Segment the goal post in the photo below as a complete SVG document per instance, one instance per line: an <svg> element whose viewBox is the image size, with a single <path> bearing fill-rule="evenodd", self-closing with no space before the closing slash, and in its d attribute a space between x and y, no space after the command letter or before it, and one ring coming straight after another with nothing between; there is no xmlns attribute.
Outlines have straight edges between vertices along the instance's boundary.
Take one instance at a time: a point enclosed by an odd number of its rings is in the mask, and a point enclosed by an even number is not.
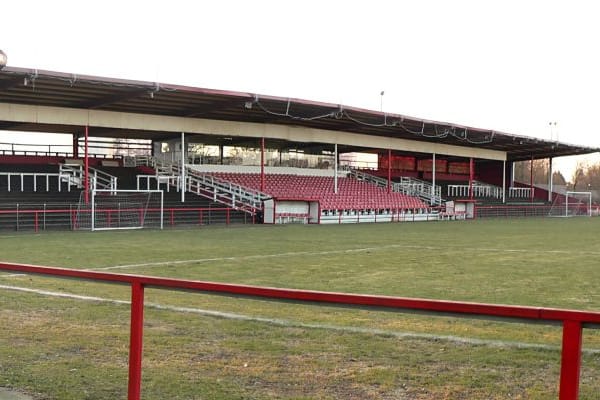
<svg viewBox="0 0 600 400"><path fill-rule="evenodd" d="M553 203L547 216L556 217L593 216L592 203L592 192L576 191L567 191L563 193L555 196Z"/></svg>
<svg viewBox="0 0 600 400"><path fill-rule="evenodd" d="M565 216L592 216L592 192L567 191L565 197Z"/></svg>
<svg viewBox="0 0 600 400"><path fill-rule="evenodd" d="M93 189L88 204L85 204L85 200L81 198L73 225L74 229L97 231L102 230L112 230L154 228L163 229L163 213L164 195L162 190L127 190Z"/></svg>

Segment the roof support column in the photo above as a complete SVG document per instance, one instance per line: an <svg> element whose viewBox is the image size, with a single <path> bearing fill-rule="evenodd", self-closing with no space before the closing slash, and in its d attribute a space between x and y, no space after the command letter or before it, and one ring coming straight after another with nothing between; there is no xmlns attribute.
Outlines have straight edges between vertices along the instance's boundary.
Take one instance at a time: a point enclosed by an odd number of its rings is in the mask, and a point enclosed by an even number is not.
<svg viewBox="0 0 600 400"><path fill-rule="evenodd" d="M430 203L431 205L435 205L435 195L436 175L436 154L432 152L432 180L431 195L431 199Z"/></svg>
<svg viewBox="0 0 600 400"><path fill-rule="evenodd" d="M514 187L515 177L515 161L511 162L511 174L510 187Z"/></svg>
<svg viewBox="0 0 600 400"><path fill-rule="evenodd" d="M73 134L72 137L72 152L73 158L78 158L79 156L78 150L79 148L78 144L79 134Z"/></svg>
<svg viewBox="0 0 600 400"><path fill-rule="evenodd" d="M474 159L471 157L469 160L469 198L472 200L474 197L473 187L474 173Z"/></svg>
<svg viewBox="0 0 600 400"><path fill-rule="evenodd" d="M186 155L185 148L186 150L185 143L185 133L181 131L181 161L180 180L181 202L184 203L185 201L186 182L185 165L185 159Z"/></svg>
<svg viewBox="0 0 600 400"><path fill-rule="evenodd" d="M533 185L533 166L534 162L533 155L531 156L530 165L530 200L532 203L534 199L534 195L533 190L534 192Z"/></svg>
<svg viewBox="0 0 600 400"><path fill-rule="evenodd" d="M391 149L388 149L388 171L387 178L388 182L387 183L387 190L388 194L391 193Z"/></svg>
<svg viewBox="0 0 600 400"><path fill-rule="evenodd" d="M505 204L506 202L506 160L503 160L503 166L502 171L503 169L502 184L502 203Z"/></svg>
<svg viewBox="0 0 600 400"><path fill-rule="evenodd" d="M338 192L338 146L336 142L334 145L334 193L337 194Z"/></svg>
<svg viewBox="0 0 600 400"><path fill-rule="evenodd" d="M89 204L89 165L89 158L88 154L89 146L89 128L86 124L85 129L85 134L84 157L84 196L85 204Z"/></svg>
<svg viewBox="0 0 600 400"><path fill-rule="evenodd" d="M265 192L265 171L264 167L265 161L264 163L265 147L265 140L264 135L261 139L261 146L260 151L261 155L260 162L260 188L261 192Z"/></svg>
<svg viewBox="0 0 600 400"><path fill-rule="evenodd" d="M553 201L553 159L551 156L549 159L548 175L549 173L548 181L549 179L548 186L549 184L548 197L548 201L551 202Z"/></svg>

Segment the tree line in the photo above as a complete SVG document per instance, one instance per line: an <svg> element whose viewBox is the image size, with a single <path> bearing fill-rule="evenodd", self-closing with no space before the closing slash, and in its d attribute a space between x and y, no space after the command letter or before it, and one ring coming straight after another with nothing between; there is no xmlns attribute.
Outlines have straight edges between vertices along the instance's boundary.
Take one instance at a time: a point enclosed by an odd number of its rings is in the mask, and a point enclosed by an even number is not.
<svg viewBox="0 0 600 400"><path fill-rule="evenodd" d="M559 186L567 186L569 190L582 191L587 191L600 190L600 163L591 164L579 161L571 177L565 178L560 171L553 171L553 184ZM533 184L548 185L549 160L544 159L533 160ZM531 161L515 162L515 180L524 183L529 183L531 178Z"/></svg>

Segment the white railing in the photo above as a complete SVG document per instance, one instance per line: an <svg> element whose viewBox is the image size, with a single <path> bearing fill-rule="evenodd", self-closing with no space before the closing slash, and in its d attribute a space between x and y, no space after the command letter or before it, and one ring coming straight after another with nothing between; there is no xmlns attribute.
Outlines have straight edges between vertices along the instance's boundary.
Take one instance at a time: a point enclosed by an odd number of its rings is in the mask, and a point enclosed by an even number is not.
<svg viewBox="0 0 600 400"><path fill-rule="evenodd" d="M139 191L142 187L141 183L145 180L145 185L144 189L150 190L154 183L156 191L161 189L161 184L165 184L167 193L172 185L175 189L175 190L179 191L180 187L181 176L177 175L136 175L136 186Z"/></svg>
<svg viewBox="0 0 600 400"><path fill-rule="evenodd" d="M78 164L61 164L59 168L59 178L60 182L68 182L69 191L71 185L76 186L81 189L84 188L84 169L82 165ZM118 178L105 172L92 168L88 168L89 174L90 174L88 186L95 189L117 190L117 184Z"/></svg>
<svg viewBox="0 0 600 400"><path fill-rule="evenodd" d="M509 190L509 197L512 198L529 198L533 197L534 193L534 188L528 187L510 187Z"/></svg>
<svg viewBox="0 0 600 400"><path fill-rule="evenodd" d="M432 183L419 179L408 177L401 177L399 182L393 184L394 191L417 197L433 205L440 205L442 202L441 191L441 187L438 185L433 186Z"/></svg>
<svg viewBox="0 0 600 400"><path fill-rule="evenodd" d="M134 158L134 166L145 166L154 167L155 163L155 157L147 155L139 155L131 158Z"/></svg>
<svg viewBox="0 0 600 400"><path fill-rule="evenodd" d="M7 190L9 193L12 189L12 178L17 178L20 183L19 187L21 192L25 191L25 177L33 177L33 181L32 184L34 192L37 192L37 183L40 178L45 180L45 190L50 192L50 186L51 178L57 178L58 190L60 193L61 189L61 177L60 173L43 173L21 172L0 172L0 176L7 176ZM70 185L68 185L68 191L70 191Z"/></svg>
<svg viewBox="0 0 600 400"><path fill-rule="evenodd" d="M94 184L92 187L95 189L104 190L117 190L117 182L118 178L107 173L93 168L89 168L91 174L90 174Z"/></svg>
<svg viewBox="0 0 600 400"><path fill-rule="evenodd" d="M61 164L59 167L59 176L60 182L67 182L69 190L71 186L76 186L79 188L83 188L83 169L82 165L78 164Z"/></svg>
<svg viewBox="0 0 600 400"><path fill-rule="evenodd" d="M473 197L480 197L502 199L503 195L503 191L501 187L496 186L492 185L484 184L478 182L474 182L472 186ZM448 185L447 193L449 197L470 197L469 185Z"/></svg>
<svg viewBox="0 0 600 400"><path fill-rule="evenodd" d="M356 170L351 170L350 175L351 176L360 181L364 181L375 185L381 187L385 188L388 184L388 180L383 178L378 177Z"/></svg>
<svg viewBox="0 0 600 400"><path fill-rule="evenodd" d="M481 197L502 199L503 192L501 187L483 184L476 182L472 185L473 195L475 197ZM510 187L508 191L508 198L531 198L534 192L534 188L524 187ZM448 185L448 197L470 197L469 189L469 185Z"/></svg>
<svg viewBox="0 0 600 400"><path fill-rule="evenodd" d="M245 187L213 176L200 173L186 167L186 190L212 200L232 207L233 208L252 213L263 208L263 201L272 198L268 194Z"/></svg>
<svg viewBox="0 0 600 400"><path fill-rule="evenodd" d="M181 175L181 166L175 161L171 162L168 158L144 157L136 157L136 165L144 165L153 167L156 171L156 175L137 175L137 186L140 187L142 181L146 180L146 188L150 187L151 182L156 182L157 190L162 182L167 184L167 191L169 191L169 187L174 186L180 191L182 186L187 191L233 208L247 212L252 213L263 209L263 201L272 197L264 193L221 179L209 174L199 172L192 168L185 167L185 182L182 182Z"/></svg>
<svg viewBox="0 0 600 400"><path fill-rule="evenodd" d="M433 185L429 182L413 178L401 177L399 182L392 183L392 191L402 193L410 196L417 197L426 202L433 205L439 205L442 203L441 192L441 186L436 185L434 190ZM388 184L388 180L365 173L361 171L351 170L350 175L361 181L365 181L383 188L386 188Z"/></svg>

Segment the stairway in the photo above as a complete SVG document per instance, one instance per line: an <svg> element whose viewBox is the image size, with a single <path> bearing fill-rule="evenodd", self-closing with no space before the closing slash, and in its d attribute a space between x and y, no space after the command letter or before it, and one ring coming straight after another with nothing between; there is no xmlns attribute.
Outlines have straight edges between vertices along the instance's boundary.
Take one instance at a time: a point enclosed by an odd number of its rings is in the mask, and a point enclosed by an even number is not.
<svg viewBox="0 0 600 400"><path fill-rule="evenodd" d="M437 185L435 187L435 192L432 184L426 181L408 177L401 177L400 182L392 182L392 190L406 195L416 197L430 205L441 205L443 200L441 196L441 187ZM388 180L378 177L356 170L352 170L350 173L351 176L359 180L371 183L381 187L387 187L388 183Z"/></svg>
<svg viewBox="0 0 600 400"><path fill-rule="evenodd" d="M237 210L253 215L263 210L263 201L271 198L269 195L249 188L220 179L213 176L196 171L192 168L186 166L184 171L185 179L184 187L186 192L203 197L212 201ZM146 157L142 162L156 171L156 179L166 182L172 185L180 186L181 166L168 160L163 160L152 157Z"/></svg>

